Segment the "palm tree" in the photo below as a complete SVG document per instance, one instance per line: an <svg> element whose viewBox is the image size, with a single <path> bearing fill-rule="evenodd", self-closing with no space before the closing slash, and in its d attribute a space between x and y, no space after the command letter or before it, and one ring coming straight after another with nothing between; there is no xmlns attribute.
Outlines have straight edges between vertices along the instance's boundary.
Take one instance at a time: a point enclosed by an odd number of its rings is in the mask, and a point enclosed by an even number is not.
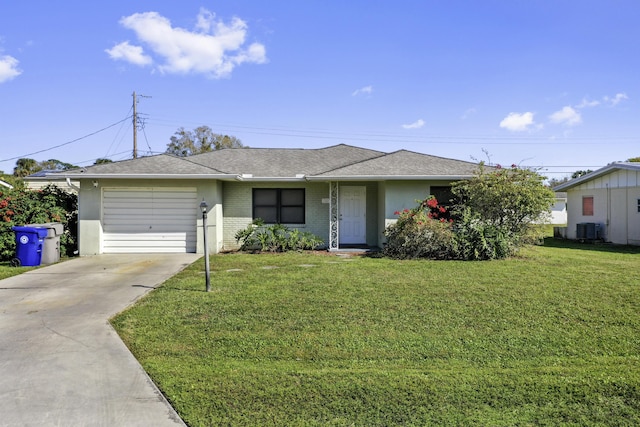
<svg viewBox="0 0 640 427"><path fill-rule="evenodd" d="M17 160L16 165L12 174L17 177L25 177L34 173L41 169L37 161L33 159L27 158L22 158Z"/></svg>

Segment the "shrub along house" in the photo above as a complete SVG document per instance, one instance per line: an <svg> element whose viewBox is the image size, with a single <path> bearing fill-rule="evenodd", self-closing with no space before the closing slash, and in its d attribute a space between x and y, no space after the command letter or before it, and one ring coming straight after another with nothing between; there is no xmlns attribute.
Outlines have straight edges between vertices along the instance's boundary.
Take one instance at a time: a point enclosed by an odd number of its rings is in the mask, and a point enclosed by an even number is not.
<svg viewBox="0 0 640 427"><path fill-rule="evenodd" d="M601 239L605 241L617 244L640 245L640 163L617 162L555 187L555 191L567 191L567 224L566 237L570 239L587 240Z"/></svg>
<svg viewBox="0 0 640 427"><path fill-rule="evenodd" d="M211 253L238 248L235 233L245 228L256 218L262 218L267 223L279 223L320 236L330 251L352 246L373 247L382 245L386 226L397 218L394 212L415 206L416 202L432 194L447 200L452 181L471 178L478 164L402 150L388 153L341 144L319 149L272 149L250 148L225 149L183 158L165 154L99 165L56 174L56 178L79 183L79 250L81 255L130 252L203 252L202 217L198 204L204 199L209 206L207 235Z"/></svg>

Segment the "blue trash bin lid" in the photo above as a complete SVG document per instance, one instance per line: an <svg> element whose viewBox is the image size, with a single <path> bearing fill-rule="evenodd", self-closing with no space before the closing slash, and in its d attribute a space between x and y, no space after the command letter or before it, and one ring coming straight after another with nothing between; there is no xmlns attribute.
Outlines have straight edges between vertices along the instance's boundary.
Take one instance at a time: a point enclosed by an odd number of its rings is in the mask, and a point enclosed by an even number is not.
<svg viewBox="0 0 640 427"><path fill-rule="evenodd" d="M36 234L39 238L43 238L47 237L48 231L46 228L29 227L25 226L13 226L12 229L13 231L25 233Z"/></svg>

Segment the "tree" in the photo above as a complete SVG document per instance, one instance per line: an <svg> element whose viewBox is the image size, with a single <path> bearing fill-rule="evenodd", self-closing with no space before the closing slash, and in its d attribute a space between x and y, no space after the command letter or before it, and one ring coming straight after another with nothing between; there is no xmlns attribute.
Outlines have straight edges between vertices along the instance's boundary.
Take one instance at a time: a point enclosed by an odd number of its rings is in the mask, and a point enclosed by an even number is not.
<svg viewBox="0 0 640 427"><path fill-rule="evenodd" d="M519 168L515 165L508 169L498 169L490 172L486 171L482 163L477 173L472 179L456 182L452 187L452 192L459 198L458 214L462 214L462 208L466 209L475 217L484 223L511 235L524 236L535 222L541 222L550 211L551 207L555 202L555 195L553 191L544 185L544 177L532 170Z"/></svg>
<svg viewBox="0 0 640 427"><path fill-rule="evenodd" d="M244 146L238 138L232 136L219 134L214 133L208 126L200 126L192 131L188 131L181 127L176 132L170 139L171 143L167 144L167 153L183 157L229 148L243 148Z"/></svg>
<svg viewBox="0 0 640 427"><path fill-rule="evenodd" d="M633 157L626 160L628 162L640 162L640 157Z"/></svg>
<svg viewBox="0 0 640 427"><path fill-rule="evenodd" d="M42 169L36 160L29 158L22 158L17 160L16 165L14 168L13 174L14 176L22 178L32 174Z"/></svg>
<svg viewBox="0 0 640 427"><path fill-rule="evenodd" d="M106 158L99 158L95 160L94 165L103 164L112 163L113 161L113 160Z"/></svg>
<svg viewBox="0 0 640 427"><path fill-rule="evenodd" d="M591 170L589 169L587 170L579 170L574 172L571 176L572 179L575 179L587 174L594 171Z"/></svg>
<svg viewBox="0 0 640 427"><path fill-rule="evenodd" d="M553 189L554 188L557 186L566 182L570 179L568 178L570 177L566 176L562 178L553 178L549 179L548 183L549 187Z"/></svg>
<svg viewBox="0 0 640 427"><path fill-rule="evenodd" d="M48 160L42 161L38 163L40 170L45 170L60 171L72 169L77 166L55 159L50 159Z"/></svg>

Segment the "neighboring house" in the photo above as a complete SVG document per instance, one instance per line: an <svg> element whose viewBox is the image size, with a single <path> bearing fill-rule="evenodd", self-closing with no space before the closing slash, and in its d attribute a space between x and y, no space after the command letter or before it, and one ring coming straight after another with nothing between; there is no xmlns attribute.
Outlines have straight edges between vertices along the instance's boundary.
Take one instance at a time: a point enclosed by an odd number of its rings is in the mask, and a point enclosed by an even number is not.
<svg viewBox="0 0 640 427"><path fill-rule="evenodd" d="M555 190L567 192L567 211L568 215L566 237L570 239L583 239L587 240L598 239L617 244L640 245L640 163L619 162L611 164L595 171L557 186Z"/></svg>
<svg viewBox="0 0 640 427"><path fill-rule="evenodd" d="M270 223L277 222L318 235L324 240L328 249L335 250L356 245L372 247L381 246L384 240L383 230L397 218L394 212L415 206L417 202L434 193L446 198L452 182L472 177L478 164L402 150L388 153L340 144L322 149L272 149L250 148L226 149L183 158L165 154L99 165L63 172L55 175L79 182L79 250L81 255L118 252L203 252L202 217L199 206L202 199L208 203L208 240L211 253L239 248L234 235L259 217Z"/></svg>
<svg viewBox="0 0 640 427"><path fill-rule="evenodd" d="M70 185L67 181L66 177L62 176L62 171L56 170L42 170L23 178L27 189L39 190L49 185L54 185L62 189L71 193L77 193L79 182L76 180L70 181Z"/></svg>
<svg viewBox="0 0 640 427"><path fill-rule="evenodd" d="M556 198L555 204L551 206L551 210L549 219L547 222L548 224L557 225L565 225L567 222L567 197L566 193L560 192L555 192Z"/></svg>

